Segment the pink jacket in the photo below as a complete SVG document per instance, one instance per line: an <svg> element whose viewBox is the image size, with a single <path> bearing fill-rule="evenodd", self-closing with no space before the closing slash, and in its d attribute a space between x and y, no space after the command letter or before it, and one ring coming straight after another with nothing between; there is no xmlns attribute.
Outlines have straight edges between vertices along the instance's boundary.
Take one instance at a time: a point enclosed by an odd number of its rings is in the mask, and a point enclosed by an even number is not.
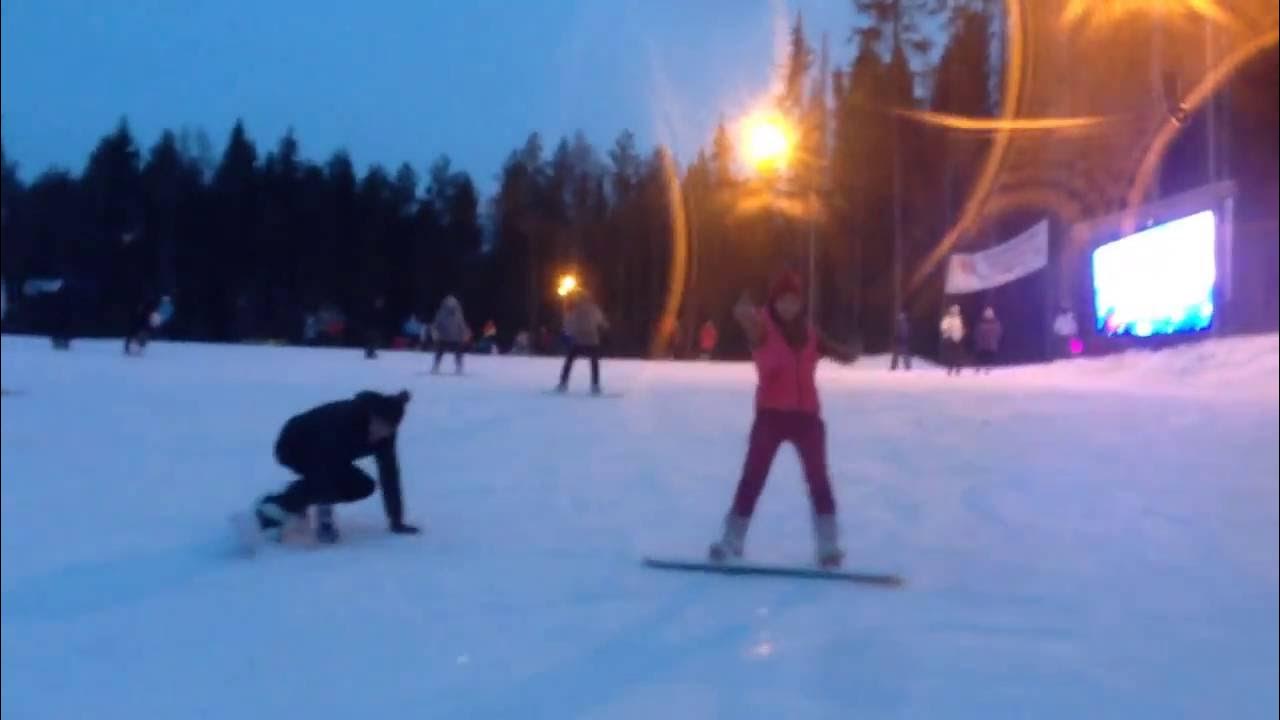
<svg viewBox="0 0 1280 720"><path fill-rule="evenodd" d="M802 412L819 415L820 408L815 379L817 364L820 358L818 347L818 334L813 326L808 328L807 339L803 347L797 350L788 345L781 331L767 311L761 311L760 315L765 331L764 342L753 351L753 359L757 370L758 382L756 397L757 410L763 409Z"/></svg>

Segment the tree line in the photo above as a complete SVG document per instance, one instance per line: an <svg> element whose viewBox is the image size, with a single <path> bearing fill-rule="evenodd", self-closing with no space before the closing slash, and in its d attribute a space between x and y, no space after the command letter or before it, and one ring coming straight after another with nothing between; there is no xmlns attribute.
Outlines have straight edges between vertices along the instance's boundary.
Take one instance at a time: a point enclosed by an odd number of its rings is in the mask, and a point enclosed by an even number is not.
<svg viewBox="0 0 1280 720"><path fill-rule="evenodd" d="M412 312L427 316L447 293L460 296L473 322L496 321L503 343L521 329L557 328L561 311L554 280L573 271L600 301L612 320L611 350L622 355L681 350L706 318L727 325L732 302L743 289L760 288L781 263L805 268L809 235L817 249L817 318L829 331L872 348L888 346L893 312L899 304L919 320L921 347L933 347L940 282L905 298L897 294L895 267L913 268L953 220L982 157L985 140L901 120L898 109L926 109L966 115L992 114L998 3L925 0L852 0L861 22L842 38L856 49L851 63L832 68L825 38L816 48L797 17L774 105L798 127L796 158L779 177L765 178L742 165L731 123L723 121L706 148L681 168L665 147L645 148L626 130L602 153L579 132L548 147L535 132L502 165L496 195L483 202L472 179L442 156L425 168L372 166L361 175L345 150L321 162L306 159L293 131L264 151L237 121L219 154L203 132L167 131L144 152L124 120L94 148L80 174L52 168L25 184L10 156L3 154L3 275L10 293L29 277L63 276L86 297L77 319L80 334L121 333L140 298L172 293L179 308L170 331L180 338L222 341L299 337L304 313L329 305L361 319L377 297L386 300L384 323L395 324ZM945 48L931 46L938 25L947 27ZM733 333L723 333L730 353L744 349ZM672 296L682 299L673 318L662 314ZM671 273L677 262L689 273Z"/></svg>

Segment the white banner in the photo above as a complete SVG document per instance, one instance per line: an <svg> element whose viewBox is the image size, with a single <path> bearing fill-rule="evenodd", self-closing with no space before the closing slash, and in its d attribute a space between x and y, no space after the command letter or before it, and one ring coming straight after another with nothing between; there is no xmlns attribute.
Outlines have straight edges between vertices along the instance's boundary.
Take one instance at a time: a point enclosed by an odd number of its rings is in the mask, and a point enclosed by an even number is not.
<svg viewBox="0 0 1280 720"><path fill-rule="evenodd" d="M994 248L971 254L957 253L950 256L945 286L946 294L951 295L971 293L999 286L1011 282L1043 268L1047 265L1049 252L1049 222L1045 219L1012 239Z"/></svg>

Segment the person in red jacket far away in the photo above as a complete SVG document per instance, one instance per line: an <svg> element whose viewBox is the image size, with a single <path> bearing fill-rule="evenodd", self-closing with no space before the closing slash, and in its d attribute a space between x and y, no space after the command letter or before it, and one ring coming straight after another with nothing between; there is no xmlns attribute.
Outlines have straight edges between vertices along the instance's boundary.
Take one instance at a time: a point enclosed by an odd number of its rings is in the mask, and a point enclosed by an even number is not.
<svg viewBox="0 0 1280 720"><path fill-rule="evenodd" d="M699 333L699 342L700 358L704 360L710 359L714 354L718 341L718 331L713 321L708 318L701 327Z"/></svg>
<svg viewBox="0 0 1280 720"><path fill-rule="evenodd" d="M790 441L798 450L812 504L817 563L824 568L839 567L845 554L840 547L835 503L828 475L825 425L821 417L815 377L818 360L825 355L845 364L856 360L856 353L825 338L806 319L803 287L798 276L788 271L772 282L766 307L757 309L745 292L733 310L749 341L758 378L754 416L745 463L730 510L725 519L722 537L710 546L710 559L717 562L741 556L751 517L776 453L783 441Z"/></svg>

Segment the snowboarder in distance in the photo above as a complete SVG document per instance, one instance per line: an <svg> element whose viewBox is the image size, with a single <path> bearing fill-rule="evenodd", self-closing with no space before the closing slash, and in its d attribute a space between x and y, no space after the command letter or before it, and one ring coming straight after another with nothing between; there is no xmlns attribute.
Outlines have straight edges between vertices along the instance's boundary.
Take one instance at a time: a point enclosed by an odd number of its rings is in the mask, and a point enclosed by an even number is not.
<svg viewBox="0 0 1280 720"><path fill-rule="evenodd" d="M1075 354L1074 344L1078 343L1079 328L1074 313L1068 308L1064 306L1060 310L1053 323L1053 331L1059 342L1058 353L1060 357L1066 358Z"/></svg>
<svg viewBox="0 0 1280 720"><path fill-rule="evenodd" d="M845 554L840 546L835 502L828 475L826 437L815 380L818 361L825 356L846 364L856 360L856 352L830 341L805 319L805 296L799 276L787 271L772 282L766 307L758 309L745 292L734 308L734 316L748 338L758 378L753 422L744 466L720 539L710 545L709 556L714 563L742 555L746 533L776 453L783 442L790 441L798 450L811 501L817 563L825 569L839 567Z"/></svg>
<svg viewBox="0 0 1280 720"><path fill-rule="evenodd" d="M908 317L905 311L900 311L895 320L892 343L891 371L897 371L900 360L904 367L904 371L911 371L912 359L910 349L910 325Z"/></svg>
<svg viewBox="0 0 1280 720"><path fill-rule="evenodd" d="M959 375L960 369L962 352L962 345L965 335L964 321L959 306L952 304L941 321L940 327L942 359L949 375Z"/></svg>
<svg viewBox="0 0 1280 720"><path fill-rule="evenodd" d="M601 394L599 362L600 354L601 335L609 326L601 310L586 290L579 290L573 298L571 307L564 320L564 330L569 346L557 388L557 392L566 392L573 364L579 356L585 355L590 359L591 375L591 393Z"/></svg>
<svg viewBox="0 0 1280 720"><path fill-rule="evenodd" d="M130 334L126 336L124 344L124 354L129 355L138 355L142 353L154 333L166 324L172 316L174 309L173 303L169 295L163 295L156 304L144 303L138 307Z"/></svg>
<svg viewBox="0 0 1280 720"><path fill-rule="evenodd" d="M377 350L381 343L382 328L386 320L386 301L382 295L377 295L372 300L363 319L365 340L365 359L377 359Z"/></svg>
<svg viewBox="0 0 1280 720"><path fill-rule="evenodd" d="M718 332L713 320L707 319L699 330L699 342L700 358L704 360L709 360L713 355L718 344Z"/></svg>
<svg viewBox="0 0 1280 720"><path fill-rule="evenodd" d="M432 334L436 344L432 373L438 373L445 352L453 352L455 360L455 372L461 375L463 371L463 352L465 344L470 341L471 331L466 322L460 302L455 296L449 295L441 302L432 324Z"/></svg>
<svg viewBox="0 0 1280 720"><path fill-rule="evenodd" d="M250 518L236 518L241 531L280 541L286 532L306 526L308 507L317 506L316 539L323 543L335 543L340 537L333 519L332 504L357 502L372 494L376 485L368 474L353 464L355 460L373 455L376 461L383 501L391 533L414 534L419 530L403 521L399 469L396 445L397 432L411 396L405 390L391 396L365 390L352 398L318 406L288 420L279 434L275 447L276 461L300 476L280 493L267 495L256 504Z"/></svg>
<svg viewBox="0 0 1280 720"><path fill-rule="evenodd" d="M996 316L993 308L988 306L984 310L983 315L975 330L975 341L976 359L975 372L989 374L992 370L1002 337L1002 325Z"/></svg>

